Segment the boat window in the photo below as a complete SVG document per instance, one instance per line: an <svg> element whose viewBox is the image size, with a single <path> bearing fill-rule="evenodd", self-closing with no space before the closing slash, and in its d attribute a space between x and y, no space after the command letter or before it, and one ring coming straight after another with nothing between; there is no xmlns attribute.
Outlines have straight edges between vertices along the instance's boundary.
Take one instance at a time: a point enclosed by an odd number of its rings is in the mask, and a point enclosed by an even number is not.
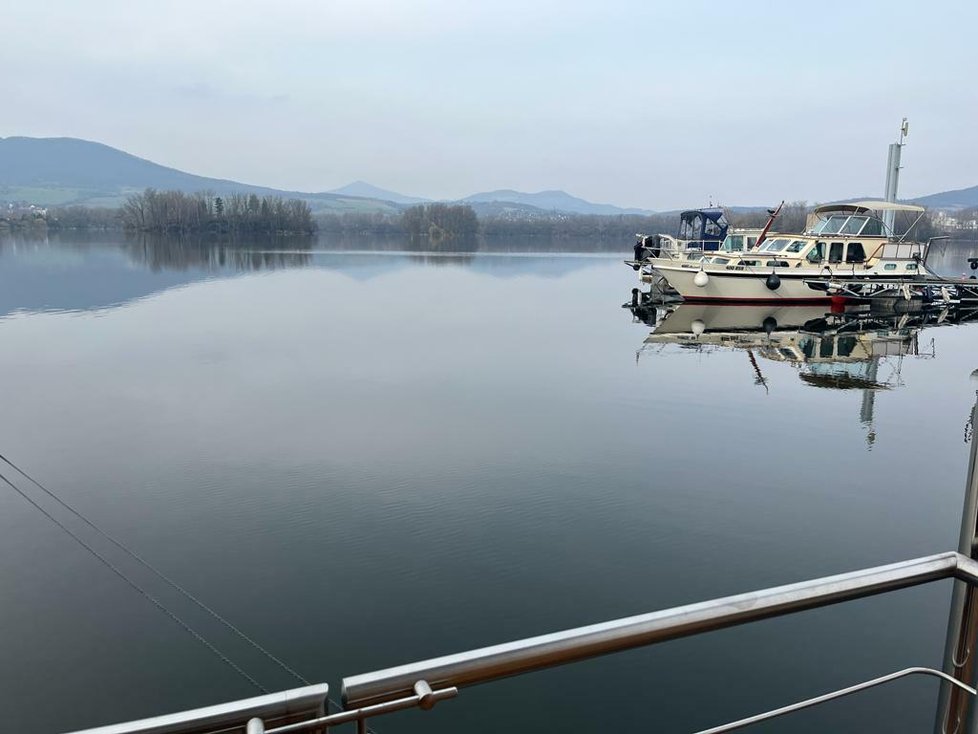
<svg viewBox="0 0 978 734"><path fill-rule="evenodd" d="M706 218L704 226L704 232L706 237L718 238L722 233L722 227L716 222L711 219Z"/></svg>
<svg viewBox="0 0 978 734"><path fill-rule="evenodd" d="M842 228L839 233L844 234L854 235L858 234L867 220L867 217L859 216L851 216Z"/></svg>
<svg viewBox="0 0 978 734"><path fill-rule="evenodd" d="M846 258L846 263L862 263L866 261L865 252L862 243L856 242L850 242L847 249Z"/></svg>
<svg viewBox="0 0 978 734"><path fill-rule="evenodd" d="M882 236L882 223L878 218L873 217L867 218L867 222L862 231L858 233L864 236Z"/></svg>
<svg viewBox="0 0 978 734"><path fill-rule="evenodd" d="M811 359L814 355L815 342L813 338L809 337L806 337L799 341L798 345L800 348L803 354L807 359Z"/></svg>
<svg viewBox="0 0 978 734"><path fill-rule="evenodd" d="M819 234L838 234L844 225L849 216L846 215L833 215L826 219L816 228L815 232Z"/></svg>
<svg viewBox="0 0 978 734"><path fill-rule="evenodd" d="M824 242L816 242L814 246L807 255L806 259L811 263L820 263L824 258Z"/></svg>
<svg viewBox="0 0 978 734"><path fill-rule="evenodd" d="M702 239L703 225L703 218L701 214L697 213L687 217L682 218L680 229L680 238L687 240L698 240Z"/></svg>
<svg viewBox="0 0 978 734"><path fill-rule="evenodd" d="M713 257L712 262L716 264L726 264L730 262L731 261L727 258L719 257Z"/></svg>
<svg viewBox="0 0 978 734"><path fill-rule="evenodd" d="M820 341L819 348L819 356L823 358L828 358L833 356L834 345L832 338L825 338Z"/></svg>
<svg viewBox="0 0 978 734"><path fill-rule="evenodd" d="M747 247L748 249L752 248L756 245L757 241L757 237L749 236L747 238Z"/></svg>
<svg viewBox="0 0 978 734"><path fill-rule="evenodd" d="M743 266L756 266L758 265L758 261L756 260L742 260L738 263Z"/></svg>
<svg viewBox="0 0 978 734"><path fill-rule="evenodd" d="M807 243L805 240L794 240L787 248L786 252L793 253L798 253L804 248Z"/></svg>
<svg viewBox="0 0 978 734"><path fill-rule="evenodd" d="M838 337L838 345L837 354L841 357L850 357L857 346L857 337L850 335Z"/></svg>
<svg viewBox="0 0 978 734"><path fill-rule="evenodd" d="M744 248L744 237L741 235L728 235L725 240L722 249L729 251L742 251Z"/></svg>
<svg viewBox="0 0 978 734"><path fill-rule="evenodd" d="M898 269L896 263L888 263L884 265L884 270L891 271Z"/></svg>
<svg viewBox="0 0 978 734"><path fill-rule="evenodd" d="M829 263L841 263L843 260L843 252L844 244L841 242L834 242L830 244L829 259Z"/></svg>
<svg viewBox="0 0 978 734"><path fill-rule="evenodd" d="M787 246L789 240L781 238L771 240L763 244L761 250L769 252L779 252Z"/></svg>
<svg viewBox="0 0 978 734"><path fill-rule="evenodd" d="M916 270L917 268L917 263L913 262L909 263L907 263L906 268L908 270Z"/></svg>
<svg viewBox="0 0 978 734"><path fill-rule="evenodd" d="M769 260L765 263L767 267L789 267L789 263L786 261L780 260Z"/></svg>

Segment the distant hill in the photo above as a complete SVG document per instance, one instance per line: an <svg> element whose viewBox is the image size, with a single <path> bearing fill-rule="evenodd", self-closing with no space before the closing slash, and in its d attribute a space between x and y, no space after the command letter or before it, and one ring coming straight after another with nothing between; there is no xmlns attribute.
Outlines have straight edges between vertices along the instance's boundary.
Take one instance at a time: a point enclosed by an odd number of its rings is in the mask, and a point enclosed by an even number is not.
<svg viewBox="0 0 978 734"><path fill-rule="evenodd" d="M84 204L91 206L118 206L131 193L150 187L160 189L176 189L190 192L208 190L221 194L236 192L261 195L276 195L307 200L313 210L344 211L397 211L397 207L388 201L327 192L321 193L286 191L228 180L199 176L157 164L103 144L74 138L43 138L9 137L0 139L0 199L15 201L23 200L42 205Z"/></svg>
<svg viewBox="0 0 978 734"><path fill-rule="evenodd" d="M486 202L474 201L465 201L476 213L478 217L500 217L512 220L543 220L553 218L554 210L546 210L530 205L495 200Z"/></svg>
<svg viewBox="0 0 978 734"><path fill-rule="evenodd" d="M529 193L512 190L497 190L474 194L461 200L465 203L480 203L505 202L533 207L542 210L581 214L609 215L634 214L646 215L653 213L649 210L617 207L613 205L593 203L559 190L553 190L534 193Z"/></svg>
<svg viewBox="0 0 978 734"><path fill-rule="evenodd" d="M302 192L277 189L229 180L199 176L155 163L103 144L74 138L47 138L9 137L0 139L0 200L28 202L41 205L119 206L130 194L148 188L177 189L189 192L207 190L222 194L236 192L299 198L307 201L315 212L378 212L395 213L412 204L426 203L430 200L383 189L360 180L328 192ZM477 193L460 200L472 206L480 216L497 215L513 218L546 218L554 213L599 215L654 214L649 210L594 203L558 190L531 193L505 189ZM912 200L931 208L956 209L978 206L978 186L936 193Z"/></svg>
<svg viewBox="0 0 978 734"><path fill-rule="evenodd" d="M978 185L967 188L947 191L916 198L911 201L930 208L953 209L971 208L978 206Z"/></svg>
<svg viewBox="0 0 978 734"><path fill-rule="evenodd" d="M0 137L0 200L29 202L40 205L118 206L131 194L147 188L183 190L189 192L207 190L220 194L236 192L302 198L317 212L396 212L412 204L427 203L431 200L383 189L363 181L357 181L332 191L314 193L282 190L224 179L199 176L153 162L100 143L67 137L58 138ZM529 193L512 190L498 190L474 194L460 201L471 205L482 215L503 212L513 216L544 217L554 212L603 215L646 214L650 211L593 203L561 191Z"/></svg>
<svg viewBox="0 0 978 734"><path fill-rule="evenodd" d="M388 201L399 204L410 205L430 202L430 199L405 195L394 191L386 190L363 181L356 181L344 186L330 191L327 193Z"/></svg>

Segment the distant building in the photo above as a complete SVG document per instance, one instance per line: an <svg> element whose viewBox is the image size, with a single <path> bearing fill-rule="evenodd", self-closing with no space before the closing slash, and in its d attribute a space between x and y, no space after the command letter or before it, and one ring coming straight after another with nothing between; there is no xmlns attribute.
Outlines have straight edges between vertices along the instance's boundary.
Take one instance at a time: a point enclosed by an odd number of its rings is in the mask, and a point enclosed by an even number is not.
<svg viewBox="0 0 978 734"><path fill-rule="evenodd" d="M978 218L973 217L974 211L970 210L961 213L956 216L944 210L938 210L933 216L933 220L936 226L945 230L955 230L959 231L963 230L974 231L978 230Z"/></svg>

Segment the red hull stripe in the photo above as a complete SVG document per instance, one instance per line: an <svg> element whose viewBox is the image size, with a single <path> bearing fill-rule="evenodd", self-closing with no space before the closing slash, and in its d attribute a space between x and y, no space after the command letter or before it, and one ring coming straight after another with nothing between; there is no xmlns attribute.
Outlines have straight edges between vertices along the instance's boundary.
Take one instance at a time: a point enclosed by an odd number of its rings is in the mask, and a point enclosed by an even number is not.
<svg viewBox="0 0 978 734"><path fill-rule="evenodd" d="M830 296L813 297L800 299L788 298L729 298L715 297L689 296L684 298L684 302L697 303L721 303L744 304L773 304L796 305L817 305L830 302L834 299Z"/></svg>

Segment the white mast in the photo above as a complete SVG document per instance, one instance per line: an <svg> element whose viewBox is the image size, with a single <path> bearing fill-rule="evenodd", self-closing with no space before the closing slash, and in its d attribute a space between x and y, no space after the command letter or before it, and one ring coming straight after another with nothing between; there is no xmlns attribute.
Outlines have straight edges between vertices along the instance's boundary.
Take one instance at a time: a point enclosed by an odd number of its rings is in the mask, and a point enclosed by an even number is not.
<svg viewBox="0 0 978 734"><path fill-rule="evenodd" d="M885 190L885 201L890 202L897 202L898 185L902 148L909 129L907 118L904 117L901 122L900 135L898 142L889 145ZM885 211L883 221L889 234L893 233L895 211Z"/></svg>

